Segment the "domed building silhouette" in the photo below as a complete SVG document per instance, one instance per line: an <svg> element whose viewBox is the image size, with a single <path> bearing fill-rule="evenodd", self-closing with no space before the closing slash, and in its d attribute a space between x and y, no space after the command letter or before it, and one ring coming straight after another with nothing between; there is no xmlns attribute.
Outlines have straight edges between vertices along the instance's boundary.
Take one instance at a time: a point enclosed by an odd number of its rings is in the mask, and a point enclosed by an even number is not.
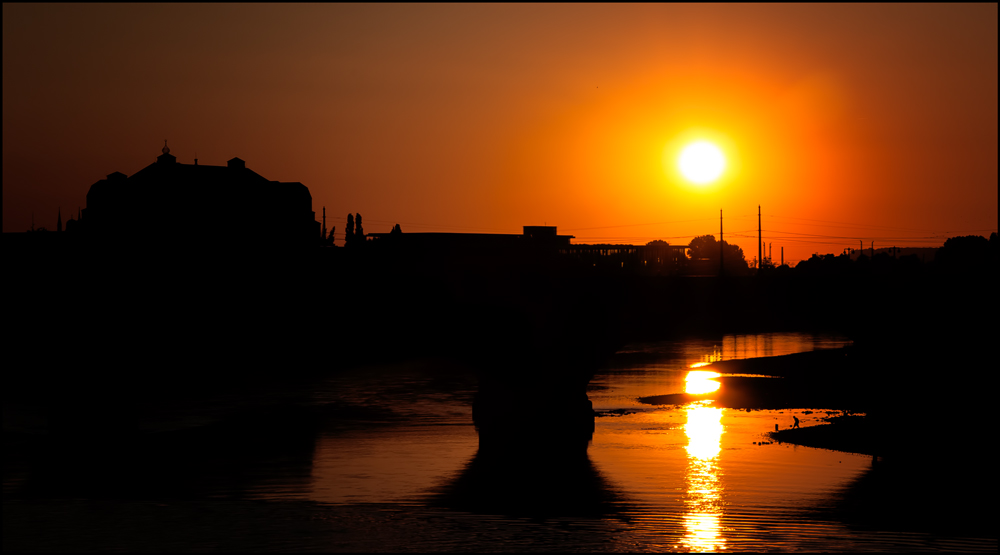
<svg viewBox="0 0 1000 555"><path fill-rule="evenodd" d="M271 181L247 168L243 159L233 158L223 166L178 163L165 142L162 152L155 162L129 176L116 171L91 186L86 198L86 207L74 227L94 239L114 243L136 243L166 247L208 248L272 246L287 247L317 245L320 235L320 224L315 219L310 191L303 183Z"/></svg>

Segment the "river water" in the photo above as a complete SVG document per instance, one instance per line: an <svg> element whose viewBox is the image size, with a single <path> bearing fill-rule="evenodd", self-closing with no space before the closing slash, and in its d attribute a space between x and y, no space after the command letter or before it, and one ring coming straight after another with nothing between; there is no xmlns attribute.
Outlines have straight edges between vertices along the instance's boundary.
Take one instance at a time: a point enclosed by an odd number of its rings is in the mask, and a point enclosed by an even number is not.
<svg viewBox="0 0 1000 555"><path fill-rule="evenodd" d="M715 407L707 400L683 406L649 406L637 402L642 396L700 392L713 387L712 375L698 368L713 361L777 355L844 346L850 341L836 336L785 333L679 340L626 346L590 383L588 394L599 415L579 488L611 501L602 514L586 516L511 516L503 511L462 511L437 502L437 494L471 476L479 444L470 409L477 382L466 372L433 361L359 368L340 374L312 388L304 402L325 416L308 449L273 453L241 468L239 481L217 481L193 499L32 499L5 502L5 526L22 526L26 544L39 549L66 547L53 539L51 520L61 522L79 547L101 549L170 549L346 551L861 551L939 550L996 551L996 539L954 538L921 533L856 529L825 516L820 509L872 466L871 457L771 442L765 433L790 426L795 415L805 427L837 413L824 407L746 412ZM113 537L96 532L113 520L118 531ZM25 546L5 540L5 548ZM523 503L538 502L529 493Z"/></svg>

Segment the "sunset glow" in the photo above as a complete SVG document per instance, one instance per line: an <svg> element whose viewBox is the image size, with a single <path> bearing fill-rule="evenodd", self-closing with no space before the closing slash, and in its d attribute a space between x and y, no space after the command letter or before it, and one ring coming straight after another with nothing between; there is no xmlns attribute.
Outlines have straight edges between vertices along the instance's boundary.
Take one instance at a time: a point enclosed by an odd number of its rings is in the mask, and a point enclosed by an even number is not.
<svg viewBox="0 0 1000 555"><path fill-rule="evenodd" d="M327 207L328 225L343 234L347 212L364 214L367 232L387 232L398 222L404 232L435 231L513 233L525 225L557 225L578 243L645 243L658 238L678 245L700 235L718 233L718 210L725 210L728 240L756 254L756 206L762 204L764 239L789 263L848 247L941 246L948 233L989 235L997 226L996 6L781 5L516 5L34 4L4 4L4 232L56 224L57 210L75 215L90 184L116 170L130 175L154 161L166 137L179 162L219 165L237 155L260 174L307 184L316 210ZM127 49L107 47L107 34L116 32Z"/></svg>

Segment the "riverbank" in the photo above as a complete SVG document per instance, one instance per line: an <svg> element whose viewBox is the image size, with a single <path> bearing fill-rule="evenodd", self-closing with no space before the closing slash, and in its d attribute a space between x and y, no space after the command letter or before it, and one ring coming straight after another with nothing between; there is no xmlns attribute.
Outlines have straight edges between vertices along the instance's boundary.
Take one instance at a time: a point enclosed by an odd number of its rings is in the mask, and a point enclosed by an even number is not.
<svg viewBox="0 0 1000 555"><path fill-rule="evenodd" d="M854 362L852 346L833 349L822 349L790 354L786 355L718 361L700 369L713 370L722 374L745 374L791 378L810 377L840 373L849 370L848 365Z"/></svg>
<svg viewBox="0 0 1000 555"><path fill-rule="evenodd" d="M982 458L965 456L955 451L955 444L947 438L936 438L931 430L921 444L910 445L905 459L896 453L883 457L887 442L879 440L885 430L879 430L871 418L860 415L844 415L831 418L831 423L794 429L785 429L767 434L776 442L872 456L871 468L844 485L807 512L820 519L836 519L856 529L903 531L964 538L997 538L994 497L996 482L993 466Z"/></svg>
<svg viewBox="0 0 1000 555"><path fill-rule="evenodd" d="M771 403L774 409L775 400L797 407L841 409L851 406L866 410L867 414L853 414L849 411L827 419L825 424L768 432L768 437L777 442L872 456L872 467L839 489L810 511L817 519L833 518L856 528L930 533L956 537L998 538L994 497L996 490L995 472L985 456L986 420L975 417L956 422L953 414L982 415L985 406L971 401L963 411L955 412L954 402L931 392L933 383L925 378L875 373L886 366L884 360L871 361L854 355L850 348L785 356L720 362L710 367L718 372L737 372L776 376L772 381L759 378L718 378L723 385L716 399L716 406ZM780 393L760 393L770 384Z"/></svg>
<svg viewBox="0 0 1000 555"><path fill-rule="evenodd" d="M866 382L861 365L857 364L851 346L834 349L819 350L787 355L716 362L698 369L717 372L723 375L715 379L721 384L717 391L703 394L680 393L640 397L640 403L655 405L681 405L700 400L712 400L716 407L736 409L828 409L856 413L867 412L872 406L871 390L860 386Z"/></svg>
<svg viewBox="0 0 1000 555"><path fill-rule="evenodd" d="M819 425L796 428L788 428L767 434L774 440L778 442L859 454L870 455L874 458L878 456L878 449L876 441L876 436L870 421L863 415L851 415L846 414L826 419L829 423Z"/></svg>

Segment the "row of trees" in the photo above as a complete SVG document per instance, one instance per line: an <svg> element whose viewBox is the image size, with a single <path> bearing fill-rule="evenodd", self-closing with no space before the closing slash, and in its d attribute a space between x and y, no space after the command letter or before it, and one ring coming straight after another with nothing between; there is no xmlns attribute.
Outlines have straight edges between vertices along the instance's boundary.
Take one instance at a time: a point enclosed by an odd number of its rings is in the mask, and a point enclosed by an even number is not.
<svg viewBox="0 0 1000 555"><path fill-rule="evenodd" d="M362 222L362 217L360 213L353 216L349 213L347 217L347 223L345 237L345 246L352 246L364 243L365 237Z"/></svg>
<svg viewBox="0 0 1000 555"><path fill-rule="evenodd" d="M365 241L365 235L363 227L363 220L361 214L359 213L353 215L349 213L347 216L347 220L345 236L345 246L351 246L363 244ZM333 227L327 235L325 230L323 230L324 235L323 240L324 245L334 246L335 232L336 227ZM399 224L395 224L390 233L394 235L403 233L402 232Z"/></svg>
<svg viewBox="0 0 1000 555"><path fill-rule="evenodd" d="M735 276L748 275L750 270L741 247L729 243L723 240L721 246L713 235L705 235L692 238L689 247L691 259L705 259L717 269L720 253L723 259L723 266L726 274Z"/></svg>
<svg viewBox="0 0 1000 555"><path fill-rule="evenodd" d="M353 215L349 213L347 216L347 222L345 238L345 246L353 245L364 242L364 234L362 222L362 217L360 213ZM328 234L325 228L325 207L324 210L324 227L322 230L322 244L325 246L334 246L336 226L332 227Z"/></svg>
<svg viewBox="0 0 1000 555"><path fill-rule="evenodd" d="M831 254L821 255L815 254L810 258L797 264L793 270L796 275L839 276L878 274L904 275L925 272L966 275L996 273L1000 264L1000 241L994 231L988 239L981 236L958 236L947 239L942 247L938 248L932 261L925 261L915 255L907 255L897 256L897 253L879 252L872 257L862 254L854 259L847 253L836 255Z"/></svg>
<svg viewBox="0 0 1000 555"><path fill-rule="evenodd" d="M778 268L766 263L759 270L763 272L793 271L797 274L837 274L847 272L888 271L916 271L925 264L914 255L896 256L882 252L871 258L863 254L855 259L848 254L813 255L810 259L802 261L793 268L785 266ZM1000 242L996 233L992 233L989 239L981 236L960 236L949 238L938 250L933 264L938 270L974 273L996 268L1000 257ZM702 260L711 269L719 268L719 258L721 253L725 273L732 276L749 275L751 271L742 249L723 240L720 244L712 234L693 238L689 246L691 260ZM661 240L650 241L646 246L668 245Z"/></svg>

